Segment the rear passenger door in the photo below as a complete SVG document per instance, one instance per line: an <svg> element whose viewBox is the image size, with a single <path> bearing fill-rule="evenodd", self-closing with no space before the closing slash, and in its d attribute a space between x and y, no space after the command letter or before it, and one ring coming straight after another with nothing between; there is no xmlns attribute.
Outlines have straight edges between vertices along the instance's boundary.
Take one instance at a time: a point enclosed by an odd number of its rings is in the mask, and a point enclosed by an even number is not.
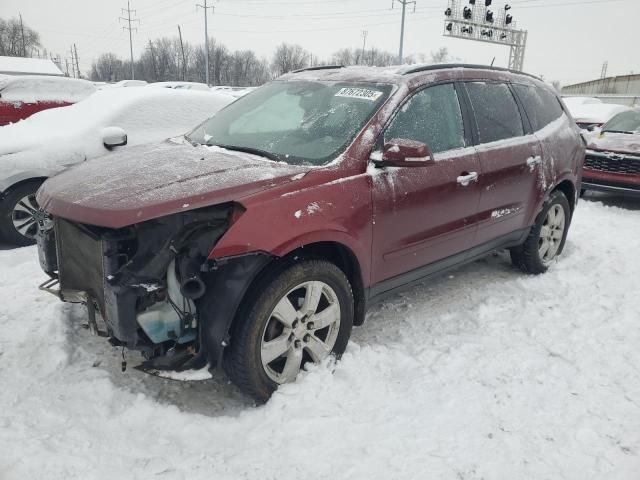
<svg viewBox="0 0 640 480"><path fill-rule="evenodd" d="M538 197L538 179L536 167L542 160L540 144L525 122L520 108L508 84L501 82L465 82L465 88L476 127L476 135L477 151L482 173L478 180L481 193L478 212L479 216L479 223L475 241L476 245L487 243L527 227L528 209L535 204Z"/></svg>

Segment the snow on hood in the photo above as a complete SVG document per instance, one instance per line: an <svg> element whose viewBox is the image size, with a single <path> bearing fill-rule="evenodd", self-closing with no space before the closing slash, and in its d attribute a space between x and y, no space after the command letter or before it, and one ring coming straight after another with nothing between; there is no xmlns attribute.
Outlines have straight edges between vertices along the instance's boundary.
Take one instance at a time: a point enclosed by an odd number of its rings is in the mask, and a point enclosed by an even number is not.
<svg viewBox="0 0 640 480"><path fill-rule="evenodd" d="M603 132L601 133L592 135L588 137L588 148L594 150L622 153L636 155L640 155L640 134L629 134L609 132Z"/></svg>
<svg viewBox="0 0 640 480"><path fill-rule="evenodd" d="M57 216L88 224L117 228L179 212L236 200L280 184L293 181L292 176L308 171L310 167L295 166L268 160L250 154L168 142L160 144L139 146L113 155L104 160L98 159L81 164L48 180L38 193L38 200L44 209Z"/></svg>
<svg viewBox="0 0 640 480"><path fill-rule="evenodd" d="M40 101L48 101L74 103L83 100L97 91L95 85L91 82L80 79L74 79L65 77L43 76L10 76L0 75L0 100L4 101L15 102L32 103Z"/></svg>
<svg viewBox="0 0 640 480"><path fill-rule="evenodd" d="M567 105L574 119L580 123L597 123L601 124L606 122L619 113L630 110L630 108L624 105L597 103L595 104Z"/></svg>
<svg viewBox="0 0 640 480"><path fill-rule="evenodd" d="M101 132L104 127L117 126L123 128L128 135L128 145L119 149L127 149L138 144L161 141L169 137L185 133L231 102L233 98L217 93L155 88L118 88L102 90L85 100L70 106L41 111L18 123L0 127L0 176L7 177L19 171L35 169L59 170L65 166L110 153L104 146Z"/></svg>

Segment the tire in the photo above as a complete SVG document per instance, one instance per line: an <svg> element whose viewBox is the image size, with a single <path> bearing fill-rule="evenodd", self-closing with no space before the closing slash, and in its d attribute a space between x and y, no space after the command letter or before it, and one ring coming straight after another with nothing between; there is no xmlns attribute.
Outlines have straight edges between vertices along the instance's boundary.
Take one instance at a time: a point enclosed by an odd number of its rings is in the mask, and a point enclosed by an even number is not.
<svg viewBox="0 0 640 480"><path fill-rule="evenodd" d="M261 403L267 401L280 384L293 381L305 363L318 361L330 354L341 355L346 348L351 332L354 314L354 302L351 287L345 274L335 264L322 260L303 260L277 270L258 281L239 311L232 332L230 346L225 350L223 360L224 369L232 382L242 391ZM320 301L307 303L307 297L317 297ZM319 321L327 322L327 327L318 328ZM315 304L314 312L306 311ZM295 370L296 362L301 366Z"/></svg>
<svg viewBox="0 0 640 480"><path fill-rule="evenodd" d="M35 199L35 194L42 183L41 181L33 181L18 185L10 190L0 202L0 237L7 242L16 246L24 246L31 245L36 243L35 236L37 229L37 219L38 205ZM16 226L25 225L25 229L21 231Z"/></svg>
<svg viewBox="0 0 640 480"><path fill-rule="evenodd" d="M581 189L580 192L579 196L581 197L579 198L582 198L586 192L586 189Z"/></svg>
<svg viewBox="0 0 640 480"><path fill-rule="evenodd" d="M554 191L544 203L542 210L536 218L535 224L531 228L528 236L523 244L510 250L511 257L513 264L525 272L532 274L541 274L547 271L551 262L562 253L571 221L571 210L566 196L560 191ZM562 214L563 221L561 229L559 223L560 213ZM543 249L546 244L548 249Z"/></svg>

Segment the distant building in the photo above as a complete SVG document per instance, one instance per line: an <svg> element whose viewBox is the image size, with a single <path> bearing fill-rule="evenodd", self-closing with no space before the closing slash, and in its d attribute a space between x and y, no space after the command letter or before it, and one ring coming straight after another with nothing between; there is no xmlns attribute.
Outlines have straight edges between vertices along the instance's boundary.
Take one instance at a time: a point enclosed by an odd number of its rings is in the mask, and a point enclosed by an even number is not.
<svg viewBox="0 0 640 480"><path fill-rule="evenodd" d="M63 76L63 73L54 62L48 59L29 58L0 56L0 74L7 75L36 75L59 76Z"/></svg>
<svg viewBox="0 0 640 480"><path fill-rule="evenodd" d="M622 75L621 76L611 77L565 86L562 89L562 94L569 95L601 95L606 94L611 95L640 96L640 74Z"/></svg>

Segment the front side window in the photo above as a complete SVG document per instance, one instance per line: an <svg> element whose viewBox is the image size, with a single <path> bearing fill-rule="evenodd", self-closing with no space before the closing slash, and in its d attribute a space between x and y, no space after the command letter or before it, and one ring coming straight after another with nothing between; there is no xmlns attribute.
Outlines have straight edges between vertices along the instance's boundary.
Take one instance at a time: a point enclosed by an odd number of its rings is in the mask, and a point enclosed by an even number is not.
<svg viewBox="0 0 640 480"><path fill-rule="evenodd" d="M189 133L186 137L193 143L218 146L261 154L276 161L299 164L322 165L336 158L349 144L387 98L391 90L391 85L356 83L309 81L287 81L268 84L237 100Z"/></svg>
<svg viewBox="0 0 640 480"><path fill-rule="evenodd" d="M514 88L524 107L532 127L535 131L539 130L560 117L563 113L562 107L556 96L542 88L532 86L516 84Z"/></svg>
<svg viewBox="0 0 640 480"><path fill-rule="evenodd" d="M428 145L434 153L460 148L465 146L464 132L462 116L454 84L443 84L426 88L413 95L403 106L391 123L384 135L385 142L395 138L419 141Z"/></svg>
<svg viewBox="0 0 640 480"><path fill-rule="evenodd" d="M510 90L505 83L468 82L466 86L478 129L480 143L488 143L524 135L522 120L517 104Z"/></svg>

